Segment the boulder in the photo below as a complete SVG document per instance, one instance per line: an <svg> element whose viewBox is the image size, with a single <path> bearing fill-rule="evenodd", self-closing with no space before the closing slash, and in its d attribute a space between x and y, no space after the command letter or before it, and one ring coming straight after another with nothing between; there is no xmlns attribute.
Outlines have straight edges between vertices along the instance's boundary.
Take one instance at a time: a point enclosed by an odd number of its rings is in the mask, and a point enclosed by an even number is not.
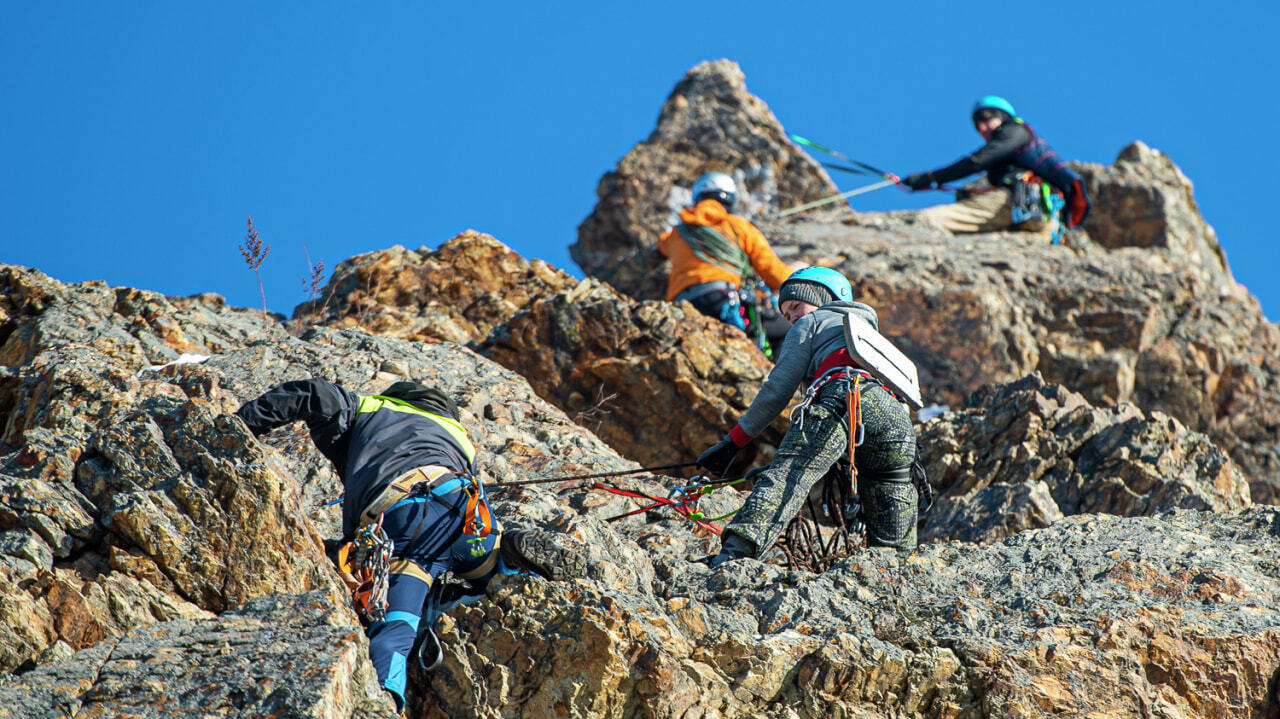
<svg viewBox="0 0 1280 719"><path fill-rule="evenodd" d="M1033 375L1013 383L988 386L975 393L964 410L945 414L925 425L920 435L922 461L935 491L935 506L920 532L922 540L994 541L1030 528L1046 527L1066 515L1102 513L1125 516L1152 516L1177 508L1230 512L1251 505L1248 485L1229 457L1203 434L1192 432L1160 411L1147 415L1127 402L1107 408L1094 408L1080 395Z"/></svg>
<svg viewBox="0 0 1280 719"><path fill-rule="evenodd" d="M1131 247L1145 248L1167 255L1173 264L1198 270L1211 281L1231 283L1232 279L1225 254L1213 230L1200 214L1191 182L1168 156L1137 140L1121 150L1115 162L1109 166L1090 163L1077 163L1074 167L1081 173L1094 204L1086 224L1089 239L1108 249Z"/></svg>
<svg viewBox="0 0 1280 719"><path fill-rule="evenodd" d="M578 242L570 247L571 257L587 274L598 277L635 298L650 299L665 297L663 259L654 251L658 237L677 221L677 211L691 202L690 187L704 172L719 171L732 175L739 188L737 214L752 219L840 192L822 167L791 141L764 101L748 92L740 66L726 59L697 65L677 84L663 106L654 131L620 160L616 168L603 176L597 189L598 204L578 228Z"/></svg>
<svg viewBox="0 0 1280 719"><path fill-rule="evenodd" d="M494 326L536 300L576 283L575 279L539 260L528 261L491 236L468 230L432 250L424 247L411 251L399 246L359 255L339 263L317 299L297 306L293 316L298 323L323 324L338 328L361 327L378 334L413 341L443 341L463 343L483 340Z"/></svg>
<svg viewBox="0 0 1280 719"><path fill-rule="evenodd" d="M378 690L364 635L351 611L334 611L335 597L320 593L258 598L220 616L169 621L131 628L120 636L15 677L0 680L0 716L39 719L72 716L127 716L142 719L162 719L182 715L219 716L283 716L320 719L391 719L397 715L391 699Z"/></svg>

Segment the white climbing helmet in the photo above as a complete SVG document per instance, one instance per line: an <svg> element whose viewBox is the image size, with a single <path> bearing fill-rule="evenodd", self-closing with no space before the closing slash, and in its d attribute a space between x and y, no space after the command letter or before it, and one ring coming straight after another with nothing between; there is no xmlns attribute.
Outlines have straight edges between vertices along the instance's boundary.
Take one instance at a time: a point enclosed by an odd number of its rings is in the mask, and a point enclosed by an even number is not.
<svg viewBox="0 0 1280 719"><path fill-rule="evenodd" d="M737 192L734 180L728 175L722 172L709 172L701 176L693 185L692 194L695 203L710 198L717 199L727 210L732 211L736 201Z"/></svg>

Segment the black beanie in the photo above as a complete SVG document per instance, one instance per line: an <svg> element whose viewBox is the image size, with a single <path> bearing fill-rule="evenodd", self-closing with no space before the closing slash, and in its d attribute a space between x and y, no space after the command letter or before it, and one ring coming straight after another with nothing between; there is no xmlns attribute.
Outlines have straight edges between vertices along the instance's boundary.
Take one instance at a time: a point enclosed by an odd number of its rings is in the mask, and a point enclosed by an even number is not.
<svg viewBox="0 0 1280 719"><path fill-rule="evenodd" d="M819 306L835 301L833 293L826 287L818 283L805 280L786 280L780 288L778 298L779 304L788 300L796 300L814 305Z"/></svg>
<svg viewBox="0 0 1280 719"><path fill-rule="evenodd" d="M430 413L450 417L456 421L460 420L460 412L454 400L436 388L426 386L416 382L408 381L401 381L395 383L382 392L382 396L400 399Z"/></svg>

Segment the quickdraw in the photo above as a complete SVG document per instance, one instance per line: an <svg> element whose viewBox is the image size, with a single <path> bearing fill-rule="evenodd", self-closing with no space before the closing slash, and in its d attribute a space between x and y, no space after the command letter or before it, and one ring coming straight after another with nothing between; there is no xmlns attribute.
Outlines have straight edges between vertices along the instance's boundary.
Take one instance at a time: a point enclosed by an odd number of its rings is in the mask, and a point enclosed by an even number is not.
<svg viewBox="0 0 1280 719"><path fill-rule="evenodd" d="M382 528L382 514L376 524L367 524L358 530L353 540L342 547L338 554L339 573L351 593L353 607L360 617L369 622L379 622L385 620L388 603L388 590L391 558L394 550L394 543Z"/></svg>
<svg viewBox="0 0 1280 719"><path fill-rule="evenodd" d="M591 484L589 488L604 490L617 495L640 499L648 500L649 504L606 519L611 522L666 506L713 534L720 536L725 530L714 522L733 516L737 510L715 517L708 517L697 508L700 498L711 495L718 487L733 485L746 480L747 476L725 479L713 480L695 475L694 480L703 479L707 480L671 489L665 498L608 485L598 481Z"/></svg>
<svg viewBox="0 0 1280 719"><path fill-rule="evenodd" d="M483 483L469 473L462 476L471 481L464 489L467 494L467 503L464 512L464 534L482 538L490 535L493 528L493 517L488 503L486 491Z"/></svg>

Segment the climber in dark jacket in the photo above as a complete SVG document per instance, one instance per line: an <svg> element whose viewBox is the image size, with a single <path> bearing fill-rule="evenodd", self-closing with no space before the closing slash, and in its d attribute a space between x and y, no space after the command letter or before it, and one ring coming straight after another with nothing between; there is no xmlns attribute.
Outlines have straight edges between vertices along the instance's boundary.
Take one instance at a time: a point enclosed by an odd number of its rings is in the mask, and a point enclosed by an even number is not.
<svg viewBox="0 0 1280 719"><path fill-rule="evenodd" d="M848 280L829 268L809 267L794 272L780 287L781 312L794 324L784 340L778 362L746 412L727 436L700 455L697 464L722 475L736 455L787 406L799 386L811 385L817 388L810 403L803 405L766 470L756 478L752 493L723 533L721 552L712 561L713 566L738 557L759 557L779 539L802 506L811 489L846 452L849 440L847 392L852 381L860 382L864 439L854 455L868 546L887 546L909 551L916 548L917 493L909 473L916 457L916 439L907 408L889 393L880 382L861 372L847 350L844 332L844 314L856 314L878 330L878 318L872 307L850 300L853 294Z"/></svg>
<svg viewBox="0 0 1280 719"><path fill-rule="evenodd" d="M1020 118L1006 100L994 95L982 97L975 105L971 115L975 128L987 142L982 148L950 165L936 170L908 175L901 183L913 190L925 189L985 171L992 190L974 192L954 203L931 207L921 211L922 217L952 232L963 233L1012 229L1037 232L1058 236L1059 213L1067 229L1077 227L1085 221L1092 204L1080 175ZM1052 192L1041 192L1041 182L1050 186Z"/></svg>
<svg viewBox="0 0 1280 719"><path fill-rule="evenodd" d="M494 574L533 571L553 580L581 573L582 558L566 552L539 531L514 531L503 534L500 523L489 515L483 485L474 474L475 449L463 427L456 402L440 391L414 382L397 382L378 395L360 396L322 378L283 383L244 405L236 413L256 436L297 420L305 420L315 445L334 465L344 485L343 540L350 541L361 527L378 522L393 543L385 620L371 623L368 630L371 657L382 686L393 695L399 711L404 705L407 658L417 636L425 599L433 582L448 570L480 591Z"/></svg>

